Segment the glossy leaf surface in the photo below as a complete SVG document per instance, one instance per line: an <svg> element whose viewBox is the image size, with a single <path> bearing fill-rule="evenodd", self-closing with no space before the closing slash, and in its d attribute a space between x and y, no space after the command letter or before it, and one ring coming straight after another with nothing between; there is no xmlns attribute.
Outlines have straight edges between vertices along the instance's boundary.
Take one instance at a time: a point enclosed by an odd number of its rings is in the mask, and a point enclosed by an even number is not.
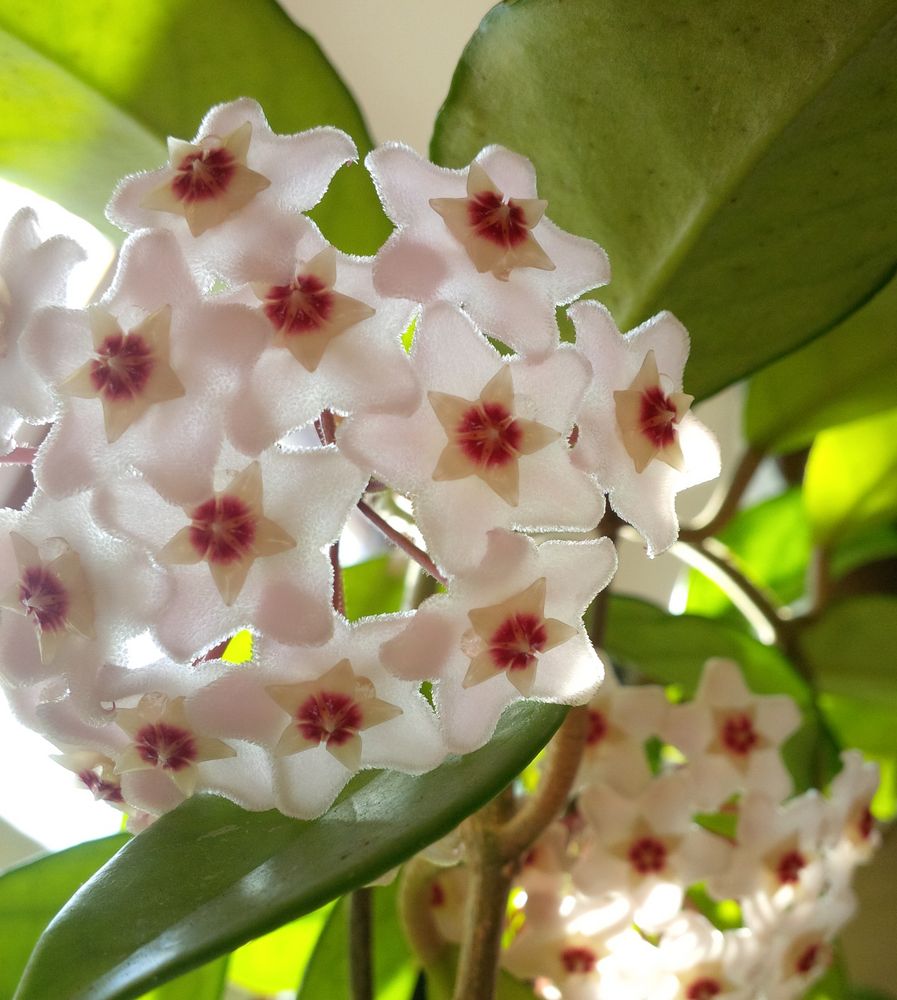
<svg viewBox="0 0 897 1000"><path fill-rule="evenodd" d="M836 0L759 1L748 5L695 0L663 5L642 0L522 0L493 8L466 49L434 131L432 154L444 166L465 166L483 145L499 142L533 159L550 218L568 230L598 240L609 252L614 278L602 296L624 329L667 307L689 327L694 345L685 378L688 391L704 397L829 329L874 295L892 277L897 259L897 186L891 166L897 159L897 77L892 67L897 35L897 1L888 0L846 5Z"/></svg>
<svg viewBox="0 0 897 1000"><path fill-rule="evenodd" d="M0 175L52 198L109 232L115 232L104 220L104 208L117 181L126 173L155 168L165 161L165 137L192 138L203 115L212 105L244 95L260 101L275 131L290 133L326 123L351 133L363 157L370 145L363 118L354 100L313 39L293 24L273 0L155 0L151 3L123 4L113 0L58 0L51 5L11 0L0 5ZM369 180L360 166L341 171L316 216L324 231L346 251L373 252L389 231Z"/></svg>
<svg viewBox="0 0 897 1000"><path fill-rule="evenodd" d="M550 738L565 714L562 707L521 703L507 710L493 740L481 750L461 758L452 758L433 772L417 777L385 772L362 773L339 802L318 821L305 822L289 819L276 812L248 813L225 799L198 795L164 817L130 843L75 896L43 936L24 977L18 1000L41 1000L61 992L72 1000L124 1000L309 911L380 875L447 832L500 791ZM105 942L103 949L83 949L85 939Z"/></svg>

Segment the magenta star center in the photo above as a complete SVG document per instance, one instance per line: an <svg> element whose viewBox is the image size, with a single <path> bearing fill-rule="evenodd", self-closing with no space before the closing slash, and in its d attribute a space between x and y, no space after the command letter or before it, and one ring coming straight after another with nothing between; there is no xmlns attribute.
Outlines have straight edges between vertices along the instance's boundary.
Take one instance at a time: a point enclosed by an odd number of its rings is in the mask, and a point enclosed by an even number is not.
<svg viewBox="0 0 897 1000"><path fill-rule="evenodd" d="M91 383L98 394L111 401L130 401L141 395L152 373L154 362L151 348L138 333L117 333L106 338L96 353L96 358L91 362L90 373Z"/></svg>
<svg viewBox="0 0 897 1000"><path fill-rule="evenodd" d="M523 431L511 412L499 402L478 402L469 408L462 416L455 429L455 440L468 459L475 465L485 468L502 466L518 457Z"/></svg>
<svg viewBox="0 0 897 1000"><path fill-rule="evenodd" d="M799 850L794 849L786 852L779 858L776 868L776 874L781 884L794 884L799 881L801 872L807 864L807 860Z"/></svg>
<svg viewBox="0 0 897 1000"><path fill-rule="evenodd" d="M857 822L857 831L861 839L865 841L870 839L875 828L875 819L868 804L861 809Z"/></svg>
<svg viewBox="0 0 897 1000"><path fill-rule="evenodd" d="M587 974L594 971L597 963L597 957L595 953L586 947L578 946L572 946L563 950L560 957L565 970L571 974Z"/></svg>
<svg viewBox="0 0 897 1000"><path fill-rule="evenodd" d="M193 763L197 758L198 754L194 738L190 732L179 727L163 722L157 722L142 727L135 735L135 748L144 762L171 771L179 771Z"/></svg>
<svg viewBox="0 0 897 1000"><path fill-rule="evenodd" d="M316 332L323 327L332 313L334 300L331 291L320 279L313 275L298 275L287 285L270 286L265 296L264 313L277 331L289 334L304 334Z"/></svg>
<svg viewBox="0 0 897 1000"><path fill-rule="evenodd" d="M200 556L210 562L226 565L241 559L250 553L256 533L256 516L246 503L237 497L227 494L209 499L194 509L191 515L190 540Z"/></svg>
<svg viewBox="0 0 897 1000"><path fill-rule="evenodd" d="M49 632L64 630L69 606L69 599L66 589L58 576L48 569L39 565L25 568L19 583L19 599L25 610L26 615L30 616L40 629Z"/></svg>
<svg viewBox="0 0 897 1000"><path fill-rule="evenodd" d="M337 746L341 746L357 733L363 722L362 710L351 697L342 693L323 691L310 697L296 710L295 718L298 729L304 738L313 742L323 742Z"/></svg>
<svg viewBox="0 0 897 1000"><path fill-rule="evenodd" d="M547 633L542 620L536 615L521 612L511 615L498 627L489 639L489 653L497 670L524 670L536 662L537 654L543 650L547 642Z"/></svg>
<svg viewBox="0 0 897 1000"><path fill-rule="evenodd" d="M194 151L183 157L175 169L175 174L171 185L174 195L181 201L189 203L213 199L221 195L230 184L236 171L236 162L234 157L224 146Z"/></svg>
<svg viewBox="0 0 897 1000"><path fill-rule="evenodd" d="M661 449L673 443L676 433L675 424L677 420L676 409L668 397L659 386L652 386L642 391L640 402L639 425L641 432L652 444L655 448Z"/></svg>
<svg viewBox="0 0 897 1000"><path fill-rule="evenodd" d="M527 238L528 228L523 210L511 199L505 203L497 193L488 190L479 193L468 199L467 208L469 225L475 234L502 248L507 249L517 246Z"/></svg>
<svg viewBox="0 0 897 1000"><path fill-rule="evenodd" d="M644 836L633 842L629 849L628 856L633 868L641 875L659 873L665 869L667 857L667 849L664 843L658 839L650 836Z"/></svg>
<svg viewBox="0 0 897 1000"><path fill-rule="evenodd" d="M687 989L685 994L686 1000L712 1000L722 992L722 986L717 979L710 977L701 977L690 984Z"/></svg>
<svg viewBox="0 0 897 1000"><path fill-rule="evenodd" d="M601 742L606 736L608 729L607 719L603 713L596 709L588 709L588 728L586 742L587 746L595 746Z"/></svg>
<svg viewBox="0 0 897 1000"><path fill-rule="evenodd" d="M738 756L746 756L755 748L758 742L758 736L749 716L742 714L733 714L726 718L721 728L721 739L727 750Z"/></svg>
<svg viewBox="0 0 897 1000"><path fill-rule="evenodd" d="M436 879L430 884L429 897L429 902L431 907L440 908L445 904L445 891Z"/></svg>
<svg viewBox="0 0 897 1000"><path fill-rule="evenodd" d="M805 974L826 963L827 955L827 950L823 942L816 941L810 944L799 954L795 962L795 971L801 974Z"/></svg>
<svg viewBox="0 0 897 1000"><path fill-rule="evenodd" d="M99 801L106 801L120 804L124 802L120 786L116 783L105 780L93 770L86 769L78 773L78 777L81 781L92 793L95 799Z"/></svg>

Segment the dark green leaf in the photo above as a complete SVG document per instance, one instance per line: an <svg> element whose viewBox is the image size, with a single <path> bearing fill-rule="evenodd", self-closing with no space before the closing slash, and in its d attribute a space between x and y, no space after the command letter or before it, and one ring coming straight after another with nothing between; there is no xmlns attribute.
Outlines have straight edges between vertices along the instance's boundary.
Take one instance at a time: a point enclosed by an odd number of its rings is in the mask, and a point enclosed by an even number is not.
<svg viewBox="0 0 897 1000"><path fill-rule="evenodd" d="M395 612L401 610L406 563L389 555L384 555L343 569L343 582L347 617L353 621L365 616Z"/></svg>
<svg viewBox="0 0 897 1000"><path fill-rule="evenodd" d="M15 868L0 876L0 997L11 997L31 952L44 929L55 915L81 885L101 867L128 839L124 834L82 844L57 853L44 856Z"/></svg>
<svg viewBox="0 0 897 1000"><path fill-rule="evenodd" d="M204 113L214 104L245 95L261 102L275 131L292 132L323 124L340 126L354 137L362 157L371 145L363 119L351 95L312 38L295 26L273 0L155 0L151 3L123 4L115 0L56 0L51 4L7 0L0 7L0 175L45 194L110 232L103 210L115 183L126 173L158 167L165 159L164 139L169 135L191 139ZM324 231L344 250L373 253L389 230L367 175L359 166L341 171L316 216Z"/></svg>
<svg viewBox="0 0 897 1000"><path fill-rule="evenodd" d="M897 75L892 71L897 35L897 1L875 0L846 6L839 0L758 0L750 5L694 0L663 5L647 0L525 0L497 6L488 14L462 56L432 139L432 156L447 166L465 166L484 144L499 142L533 159L551 219L573 232L594 238L609 251L614 277L603 297L625 329L664 307L673 310L691 331L693 349L685 384L703 398L834 326L890 281L897 261L897 188L892 165L897 161Z"/></svg>
<svg viewBox="0 0 897 1000"><path fill-rule="evenodd" d="M163 817L132 841L71 900L42 938L27 969L17 1000L41 1000L62 994L69 1000L124 1000L313 909L378 876L446 833L505 786L550 738L565 714L563 707L520 702L506 712L492 741L484 748L419 777L386 772L360 774L347 794L326 815L313 822L292 821L275 812L249 813L221 798L198 795ZM85 939L105 944L102 948L84 949Z"/></svg>
<svg viewBox="0 0 897 1000"><path fill-rule="evenodd" d="M804 500L814 537L819 544L831 546L870 527L891 521L897 514L897 409L822 432L815 439L808 458L804 481Z"/></svg>
<svg viewBox="0 0 897 1000"><path fill-rule="evenodd" d="M894 279L866 305L817 340L758 373L750 383L745 412L745 432L750 442L766 451L789 452L807 445L819 431L897 406L897 279Z"/></svg>
<svg viewBox="0 0 897 1000"><path fill-rule="evenodd" d="M394 880L389 886L372 888L372 936L374 983L374 996L379 1000L410 1000L418 974L418 968L407 943L398 915L398 881ZM343 897L332 911L303 977L297 1000L352 1000L349 975L348 897Z"/></svg>
<svg viewBox="0 0 897 1000"><path fill-rule="evenodd" d="M882 524L854 535L843 542L831 553L831 573L837 579L866 564L897 556L897 524Z"/></svg>

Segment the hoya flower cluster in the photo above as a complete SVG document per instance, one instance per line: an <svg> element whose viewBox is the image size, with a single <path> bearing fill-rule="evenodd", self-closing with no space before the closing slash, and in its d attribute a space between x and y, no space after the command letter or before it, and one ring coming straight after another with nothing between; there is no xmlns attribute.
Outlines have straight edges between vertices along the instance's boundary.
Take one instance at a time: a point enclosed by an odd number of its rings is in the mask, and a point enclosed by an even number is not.
<svg viewBox="0 0 897 1000"><path fill-rule="evenodd" d="M854 911L850 883L854 867L870 858L879 838L870 810L878 772L855 751L846 751L826 797L815 790L796 795L780 749L800 724L800 712L789 697L752 695L733 661L710 660L692 702L670 705L662 688L620 686L610 669L598 696L589 703L589 732L575 795L564 818L553 823L523 859L512 888L502 964L517 977L532 981L543 1000L783 1000L803 996L830 964L834 937ZM435 870L427 896L434 923L445 940L458 941L468 875L464 864Z"/></svg>
<svg viewBox="0 0 897 1000"><path fill-rule="evenodd" d="M16 712L60 747L60 759L99 797L130 811L159 814L198 790L218 792L252 809L275 807L300 818L320 815L359 768L384 767L419 773L486 742L506 706L524 697L577 705L596 695L604 670L583 626L583 612L615 572L614 546L596 532L608 500L643 536L650 554L664 550L677 536L674 494L719 472L716 442L691 413L681 382L689 341L679 321L664 312L623 337L602 305L576 299L610 279L602 248L553 225L527 159L491 146L463 171L438 168L396 143L379 147L365 161L395 230L376 258L353 257L332 246L306 215L357 151L348 136L333 128L276 136L253 101L241 100L212 109L192 141L170 140L167 164L123 181L112 197L108 217L128 233L109 289L87 309L63 306L66 275L80 251L67 239L40 244L29 212L15 217L0 246L0 371L4 449L11 450L17 421L51 425L32 463L37 488L23 510L0 510L0 672ZM341 610L338 538L359 503L445 586L414 611L348 622ZM224 643L245 628L255 635L253 661L239 665L219 659ZM555 310L570 303L577 343L561 344ZM408 516L401 526L372 510L394 496ZM160 654L149 664L134 654L148 636Z"/></svg>

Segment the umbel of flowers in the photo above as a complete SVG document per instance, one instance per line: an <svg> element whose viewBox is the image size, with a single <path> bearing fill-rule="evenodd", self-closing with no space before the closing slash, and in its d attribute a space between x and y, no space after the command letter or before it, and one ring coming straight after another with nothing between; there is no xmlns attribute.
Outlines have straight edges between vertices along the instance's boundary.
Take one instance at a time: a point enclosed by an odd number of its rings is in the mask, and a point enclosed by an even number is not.
<svg viewBox="0 0 897 1000"><path fill-rule="evenodd" d="M60 747L60 758L97 797L147 821L200 790L224 795L246 807L310 818L322 813L359 768L386 767L418 774L488 741L504 708L523 697L574 705L630 696L608 681L582 616L617 568L613 542L598 532L606 502L639 532L652 556L676 541L675 494L719 474L719 450L682 391L688 333L668 312L621 336L605 307L579 297L610 280L603 249L552 224L526 158L489 146L465 170L442 170L397 143L378 147L365 161L395 231L374 259L347 255L331 245L306 215L357 151L348 136L332 127L275 136L255 102L240 100L210 110L193 141L171 140L165 166L121 181L109 204L108 217L127 233L109 290L87 308L65 307L66 278L82 253L66 238L41 243L30 210L15 216L0 244L0 452L16 457L15 429L22 421L50 427L31 463L37 488L22 510L0 509L0 676L17 715ZM606 716L611 782L589 753L579 803L584 827L551 832L581 855L573 868L562 850L528 905L518 940L580 941L575 915L608 892L623 895L627 911L601 927L600 942L627 922L664 936L655 950L675 965L686 937L714 969L717 939L696 916L682 917L683 887L702 877L712 898L740 898L747 928L777 938L782 920L803 929L810 891L846 894L846 879L804 875L849 852L828 827L796 824L796 803L777 813L786 786L776 752L790 725L787 709L753 701L719 729L718 683L692 705L668 710L659 692L631 692L654 708ZM338 539L358 508L443 587L412 611L348 622L343 612ZM600 967L605 946L587 934L575 960L548 956L542 970L561 990ZM792 832L795 871L787 906L774 891L776 845L741 836L749 826ZM688 768L654 775L629 744L656 734L688 756ZM694 809L719 810L737 793L735 842L693 827ZM239 666L219 658L225 643L246 628L255 636L253 661ZM676 997L742 996L740 973L726 970L721 989L682 987ZM385 495L404 496L401 528L374 509ZM577 331L575 344L561 343L555 312L565 305ZM150 638L159 654L152 662L134 658L138 640ZM698 876L696 852L728 863ZM853 793L854 761L832 802Z"/></svg>

